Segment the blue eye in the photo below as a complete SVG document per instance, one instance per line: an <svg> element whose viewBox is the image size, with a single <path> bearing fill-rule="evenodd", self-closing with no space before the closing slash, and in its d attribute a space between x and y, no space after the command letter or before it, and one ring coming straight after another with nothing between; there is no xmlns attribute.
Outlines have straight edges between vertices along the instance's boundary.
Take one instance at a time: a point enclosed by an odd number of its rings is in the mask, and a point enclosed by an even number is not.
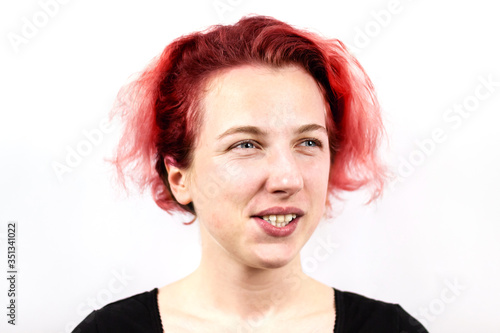
<svg viewBox="0 0 500 333"><path fill-rule="evenodd" d="M250 148L254 148L255 146L253 142L249 141L243 141L234 146L234 148L241 148L245 149Z"/></svg>
<svg viewBox="0 0 500 333"><path fill-rule="evenodd" d="M306 144L306 147L313 147L317 146L320 147L322 146L320 141L315 139L306 139L308 140L304 140L301 144Z"/></svg>
<svg viewBox="0 0 500 333"><path fill-rule="evenodd" d="M254 141L250 140L245 140L247 141L242 141L236 144L231 148L234 149L244 149L244 150L256 148L256 144ZM303 141L302 140L301 145L305 145L305 147L312 147L310 148L317 147L322 147L322 144L320 140L314 139L307 139Z"/></svg>

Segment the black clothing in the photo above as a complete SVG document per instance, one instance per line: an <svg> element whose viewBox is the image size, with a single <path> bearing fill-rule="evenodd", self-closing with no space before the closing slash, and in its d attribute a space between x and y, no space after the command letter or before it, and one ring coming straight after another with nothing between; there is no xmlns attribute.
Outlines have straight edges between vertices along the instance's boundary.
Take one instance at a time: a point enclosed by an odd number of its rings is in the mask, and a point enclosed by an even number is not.
<svg viewBox="0 0 500 333"><path fill-rule="evenodd" d="M372 299L353 293L334 289L335 298L336 314L334 333L429 333L424 327L397 304L386 303ZM163 333L163 330L158 307L157 298L158 288L106 305L102 309L91 312L71 333L106 333L110 332L129 333Z"/></svg>
<svg viewBox="0 0 500 333"><path fill-rule="evenodd" d="M361 295L349 292L340 291L335 288L336 318L334 333L393 333L428 333L421 323L407 313L400 305L383 302L365 297Z"/></svg>

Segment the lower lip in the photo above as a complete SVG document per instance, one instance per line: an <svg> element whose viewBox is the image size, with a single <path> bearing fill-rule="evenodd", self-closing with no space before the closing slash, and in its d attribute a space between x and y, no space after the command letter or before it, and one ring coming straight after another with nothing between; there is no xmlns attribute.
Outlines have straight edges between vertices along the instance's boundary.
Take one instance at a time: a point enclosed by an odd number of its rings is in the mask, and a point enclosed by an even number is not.
<svg viewBox="0 0 500 333"><path fill-rule="evenodd" d="M298 221L301 217L298 217L293 220L285 226L283 227L276 227L264 220L258 217L253 217L253 218L257 223L264 231L267 234L274 237L285 237L291 235L297 227Z"/></svg>

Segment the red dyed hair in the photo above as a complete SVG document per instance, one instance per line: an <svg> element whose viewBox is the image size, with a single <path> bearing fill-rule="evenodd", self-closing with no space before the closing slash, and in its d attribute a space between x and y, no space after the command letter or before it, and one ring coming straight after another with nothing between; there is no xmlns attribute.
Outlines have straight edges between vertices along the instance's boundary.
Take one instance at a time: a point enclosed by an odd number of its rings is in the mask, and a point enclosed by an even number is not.
<svg viewBox="0 0 500 333"><path fill-rule="evenodd" d="M380 195L385 177L385 169L379 161L377 152L383 129L379 105L375 95L372 83L359 63L346 49L343 43L335 39L329 40L312 33L297 29L272 17L253 16L243 18L234 25L217 25L203 32L197 32L178 38L166 47L162 54L154 60L136 80L122 89L119 94L117 107L112 114L121 116L125 125L124 132L113 161L117 168L120 182L124 185L126 176L130 177L141 189L151 188L155 202L167 212L180 211L196 214L193 204L182 205L177 202L171 192L164 163L165 158L172 164L180 168L189 168L192 162L194 145L201 126L202 116L200 108L203 89L210 77L219 71L243 65L254 64L260 66L279 67L293 65L300 66L315 79L323 93L331 113L327 120L331 154L331 164L328 192L336 197L339 191L353 191L365 186L371 186L372 200ZM330 207L330 197L326 204Z"/></svg>

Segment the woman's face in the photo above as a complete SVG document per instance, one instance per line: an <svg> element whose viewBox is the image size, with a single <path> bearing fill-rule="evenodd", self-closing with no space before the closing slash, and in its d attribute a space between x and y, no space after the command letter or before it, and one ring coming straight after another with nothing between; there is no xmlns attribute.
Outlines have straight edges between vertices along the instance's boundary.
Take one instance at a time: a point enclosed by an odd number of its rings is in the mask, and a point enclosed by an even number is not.
<svg viewBox="0 0 500 333"><path fill-rule="evenodd" d="M189 170L188 185L189 198L193 201L201 227L204 249L228 256L251 267L274 268L284 266L296 257L315 229L323 214L325 207L330 166L330 155L325 122L326 104L315 80L302 69L295 67L275 68L244 66L223 72L210 81L204 98L203 109L204 120L194 153L193 164ZM269 220L285 218L284 223L273 224L261 219L263 214ZM283 227L291 217L295 214L297 218Z"/></svg>

